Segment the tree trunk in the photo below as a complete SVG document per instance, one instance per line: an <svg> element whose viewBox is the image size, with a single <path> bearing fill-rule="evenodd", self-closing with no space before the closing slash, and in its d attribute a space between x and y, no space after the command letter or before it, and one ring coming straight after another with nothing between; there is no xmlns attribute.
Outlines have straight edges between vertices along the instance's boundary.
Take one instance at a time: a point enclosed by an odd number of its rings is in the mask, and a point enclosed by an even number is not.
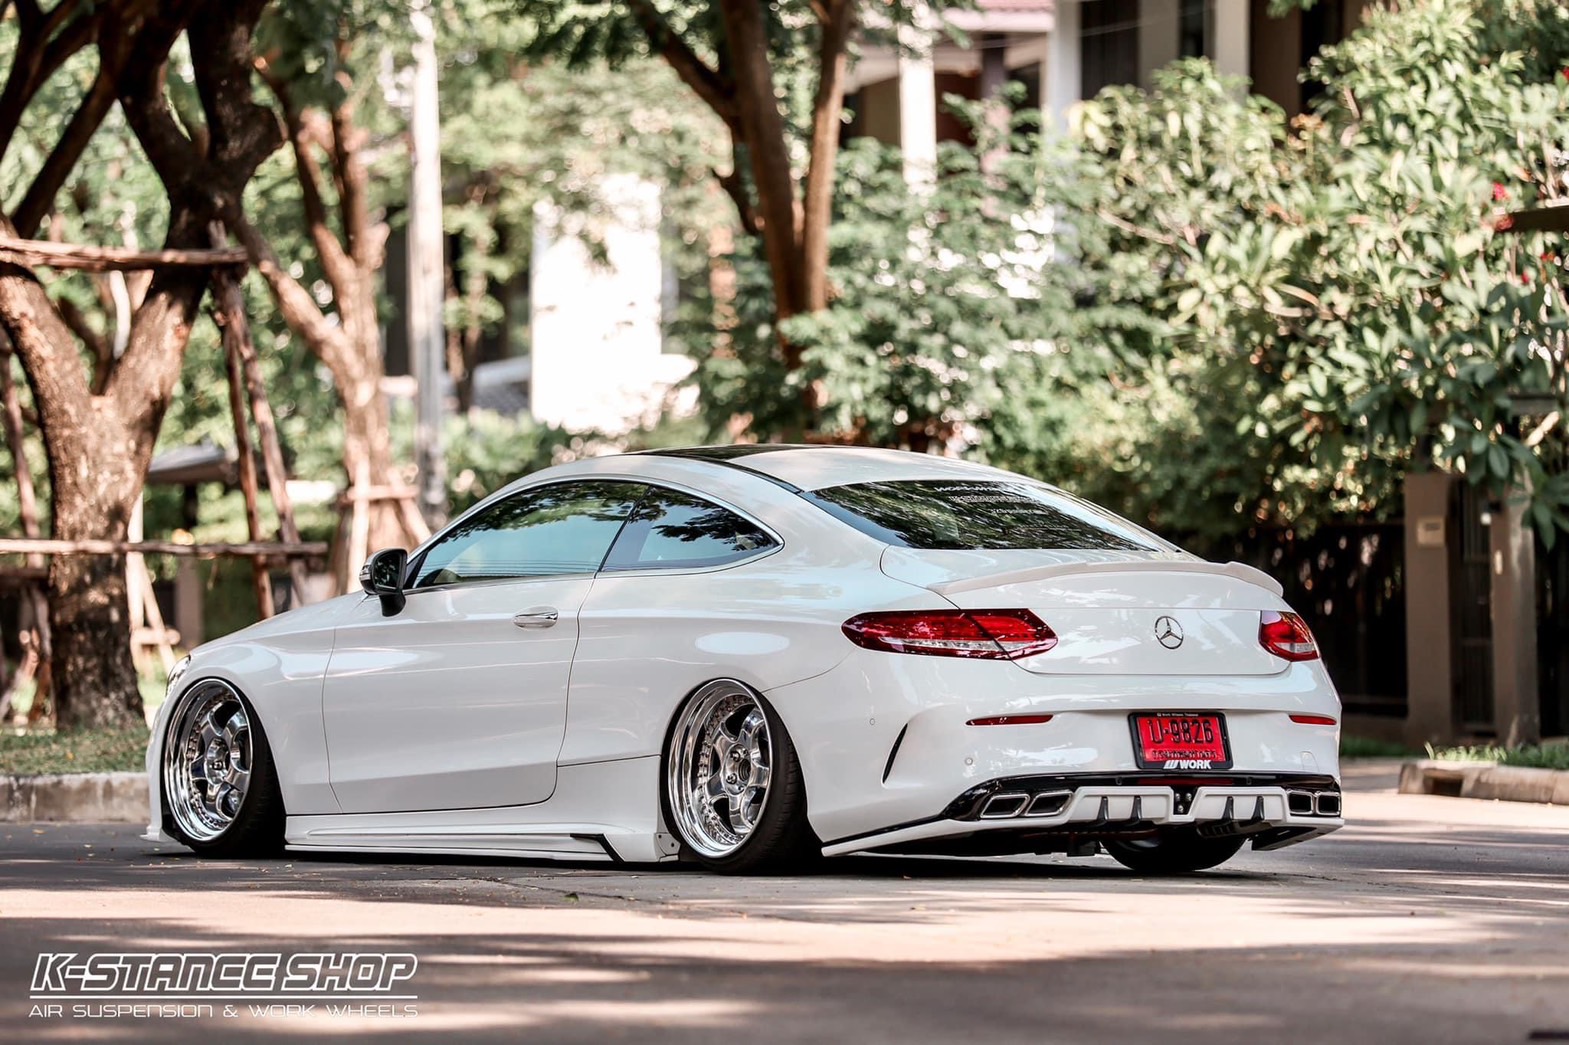
<svg viewBox="0 0 1569 1045"><path fill-rule="evenodd" d="M124 556L54 556L50 571L52 662L56 723L59 728L126 728L143 723L142 705L128 637L130 629ZM95 523L99 515L88 505L65 510L57 504L57 518L70 520L59 532L99 537L104 533Z"/></svg>
<svg viewBox="0 0 1569 1045"><path fill-rule="evenodd" d="M773 282L777 317L781 322L807 310L801 279L801 252L799 246L800 209L796 197L785 125L776 94L763 10L756 0L720 0L720 8L736 73L736 102L758 200L758 214ZM794 370L799 364L799 349L782 340L787 368Z"/></svg>
<svg viewBox="0 0 1569 1045"><path fill-rule="evenodd" d="M855 4L850 0L828 0L827 17L822 27L819 51L819 80L814 102L810 159L804 192L802 228L801 283L805 310L811 312L827 308L829 303L828 271L829 251L829 234L847 67L847 42L855 24Z"/></svg>
<svg viewBox="0 0 1569 1045"><path fill-rule="evenodd" d="M70 328L35 275L16 263L0 262L0 321L26 371L51 467L53 537L69 540L125 538L166 407L178 381L181 361L209 274L204 268L159 267L131 320L122 355L101 361L109 372L90 379ZM111 69L121 110L166 190L171 209L164 247L175 252L204 247L212 209L237 203L257 165L280 144L276 128L251 102L251 33L265 0L238 0L230 4L138 6L134 28L121 24L122 10L102 4L108 25L77 19L98 42L100 69ZM123 555L55 555L50 566L53 671L57 722L62 727L129 726L141 722L141 703L131 651L131 621ZM205 126L189 135L169 110L164 71L169 49L183 28L187 30ZM82 108L27 197L47 210L93 129L81 114L100 119L108 106L95 95ZM14 237L17 230L0 214L0 232ZM62 2L54 10L64 15L73 6Z"/></svg>

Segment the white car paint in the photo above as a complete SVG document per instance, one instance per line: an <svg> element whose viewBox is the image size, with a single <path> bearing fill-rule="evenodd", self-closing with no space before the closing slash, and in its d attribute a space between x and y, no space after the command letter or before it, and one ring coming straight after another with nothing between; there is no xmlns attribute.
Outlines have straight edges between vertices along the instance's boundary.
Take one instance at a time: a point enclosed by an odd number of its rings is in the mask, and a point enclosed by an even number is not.
<svg viewBox="0 0 1569 1045"><path fill-rule="evenodd" d="M803 494L846 483L917 479L1018 480L1019 476L971 463L893 451L819 446L758 452L731 462L658 454L609 456L546 469L518 481L475 508L562 479L625 479L697 494L763 527L780 545L731 567L656 569L462 585L411 592L404 612L385 618L376 598L358 593L280 616L199 648L169 696L215 676L235 684L253 704L277 765L291 847L653 861L675 857L678 848L661 817L661 752L674 715L687 694L714 678L736 679L764 694L785 722L804 771L810 823L830 855L904 843L1020 829L1020 819L953 819L950 807L970 789L1020 777L1065 778L1066 805L1027 824L1042 829L1134 815L1161 825L1260 817L1270 830L1301 829L1285 845L1341 827L1339 815L1305 815L1288 808L1289 775L1338 778L1338 725L1299 725L1292 713L1340 719L1338 696L1320 660L1287 663L1258 645L1259 613L1288 610L1274 581L1245 565L1206 563L1147 533L1154 551L923 551L886 544L834 518ZM1015 663L899 654L856 647L840 630L847 618L870 611L958 608L1030 608L1059 634L1057 648ZM1274 782L1208 782L1185 800L1170 786L1142 782L1132 748L1130 711L1224 712L1236 777L1282 775ZM158 745L167 725L160 716L148 754L152 838L165 838ZM1187 634L1182 649L1162 649L1151 630L1162 615L1174 615ZM515 628L512 615L547 606L559 614L554 628ZM976 717L1051 714L1044 723L973 727Z"/></svg>

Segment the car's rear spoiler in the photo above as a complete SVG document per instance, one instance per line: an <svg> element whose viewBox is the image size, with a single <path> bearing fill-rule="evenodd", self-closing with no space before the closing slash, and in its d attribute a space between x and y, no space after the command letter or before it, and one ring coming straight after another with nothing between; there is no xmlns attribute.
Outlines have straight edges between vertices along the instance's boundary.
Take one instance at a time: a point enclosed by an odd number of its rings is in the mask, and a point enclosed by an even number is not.
<svg viewBox="0 0 1569 1045"><path fill-rule="evenodd" d="M1263 571L1239 562L1215 563L1198 560L1143 560L1124 562L1099 562L1055 564L959 579L929 585L930 590L942 595L954 594L1020 583L1041 581L1059 577L1106 573L1192 573L1227 576L1263 589L1278 597L1284 594L1282 585Z"/></svg>

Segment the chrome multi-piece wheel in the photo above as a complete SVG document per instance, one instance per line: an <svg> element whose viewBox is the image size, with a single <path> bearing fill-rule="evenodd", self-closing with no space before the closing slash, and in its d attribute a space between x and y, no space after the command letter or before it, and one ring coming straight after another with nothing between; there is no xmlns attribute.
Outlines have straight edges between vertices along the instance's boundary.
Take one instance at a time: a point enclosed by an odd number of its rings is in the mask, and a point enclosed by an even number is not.
<svg viewBox="0 0 1569 1045"><path fill-rule="evenodd" d="M162 752L162 780L165 804L177 835L202 852L237 852L259 849L275 833L271 821L277 810L276 785L265 743L246 703L233 685L212 678L194 684L183 693L167 721Z"/></svg>
<svg viewBox="0 0 1569 1045"><path fill-rule="evenodd" d="M747 872L793 865L820 854L821 848L807 821L804 779L792 743L781 719L762 696L735 679L722 679L706 683L690 696L675 717L665 755L665 820L686 846L687 855L715 871Z"/></svg>
<svg viewBox="0 0 1569 1045"><path fill-rule="evenodd" d="M668 770L670 803L684 838L697 853L710 857L725 857L737 851L754 831L767 801L774 761L773 741L766 715L757 698L737 683L722 681L708 684L689 701L676 724Z"/></svg>

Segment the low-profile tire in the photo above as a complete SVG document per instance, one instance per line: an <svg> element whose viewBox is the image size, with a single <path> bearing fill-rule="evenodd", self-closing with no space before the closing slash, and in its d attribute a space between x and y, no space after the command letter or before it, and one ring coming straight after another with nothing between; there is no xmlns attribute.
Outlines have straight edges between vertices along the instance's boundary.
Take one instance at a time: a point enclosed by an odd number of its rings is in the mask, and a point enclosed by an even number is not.
<svg viewBox="0 0 1569 1045"><path fill-rule="evenodd" d="M674 718L662 760L663 806L666 823L677 834L686 857L715 872L737 874L796 870L821 856L821 845L808 824L804 778L792 743L781 718L761 695L737 680L721 679L704 684L686 700Z"/></svg>
<svg viewBox="0 0 1569 1045"><path fill-rule="evenodd" d="M234 858L273 855L283 848L285 819L284 806L265 732L249 701L231 684L218 678L194 682L180 695L165 724L160 759L165 826L171 835L201 856Z"/></svg>
<svg viewBox="0 0 1569 1045"><path fill-rule="evenodd" d="M1165 834L1151 840L1109 841L1103 843L1109 855L1129 869L1148 874L1180 874L1213 868L1225 862L1240 850L1245 841L1243 836L1207 838L1189 830Z"/></svg>

